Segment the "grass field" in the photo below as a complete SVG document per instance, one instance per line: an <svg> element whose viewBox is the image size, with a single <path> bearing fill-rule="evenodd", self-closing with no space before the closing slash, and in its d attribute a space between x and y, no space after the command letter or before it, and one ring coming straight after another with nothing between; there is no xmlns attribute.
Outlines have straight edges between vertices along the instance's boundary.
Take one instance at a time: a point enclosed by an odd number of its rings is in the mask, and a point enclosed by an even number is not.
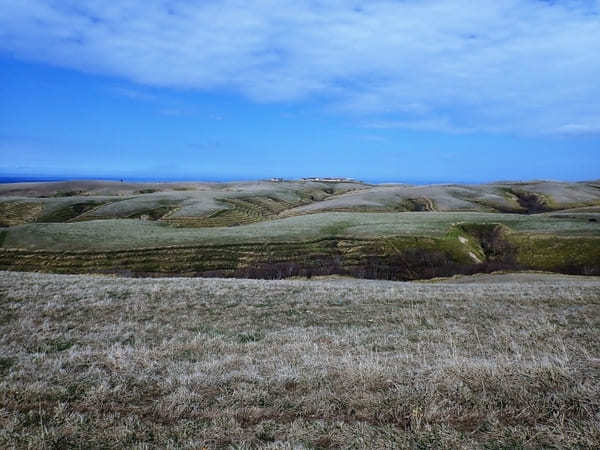
<svg viewBox="0 0 600 450"><path fill-rule="evenodd" d="M600 189L598 183L500 183L476 186L376 186L358 183L283 182L142 184L83 182L0 184L0 414L0 448L549 448L599 448L600 440L600 278L512 271L530 269L588 275L600 275ZM291 278L284 281L196 277ZM121 278L113 275L160 276L169 278ZM404 283L385 280L429 280Z"/></svg>
<svg viewBox="0 0 600 450"><path fill-rule="evenodd" d="M489 275L430 283L338 280L312 282L203 279L135 279L0 272L0 448L387 448L600 448L600 279L537 274Z"/></svg>

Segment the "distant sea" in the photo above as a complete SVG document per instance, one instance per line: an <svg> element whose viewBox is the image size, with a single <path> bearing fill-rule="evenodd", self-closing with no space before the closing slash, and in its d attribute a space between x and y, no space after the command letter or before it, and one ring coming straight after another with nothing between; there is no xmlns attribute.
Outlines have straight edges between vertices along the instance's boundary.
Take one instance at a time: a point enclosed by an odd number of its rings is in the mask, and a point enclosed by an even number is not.
<svg viewBox="0 0 600 450"><path fill-rule="evenodd" d="M63 181L67 179L52 178L48 178L42 177L43 178L23 177L0 177L0 183L8 183L31 182L42 182L59 181Z"/></svg>
<svg viewBox="0 0 600 450"><path fill-rule="evenodd" d="M240 181L236 178L228 179L204 178L170 178L148 177L110 177L102 176L96 177L87 175L79 176L37 176L0 176L0 183L40 182L55 182L62 181L85 180L115 181L136 182L147 182L151 183L164 182L200 182L205 181L210 182L223 181L221 182L232 181Z"/></svg>

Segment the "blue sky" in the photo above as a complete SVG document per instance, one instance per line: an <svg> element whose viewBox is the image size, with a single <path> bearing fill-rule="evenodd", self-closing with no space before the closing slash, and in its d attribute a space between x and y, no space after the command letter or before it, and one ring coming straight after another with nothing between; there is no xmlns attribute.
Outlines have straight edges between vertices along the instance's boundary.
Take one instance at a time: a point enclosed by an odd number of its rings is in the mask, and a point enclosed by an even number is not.
<svg viewBox="0 0 600 450"><path fill-rule="evenodd" d="M428 182L539 179L583 180L600 178L600 11L600 1L482 0L478 1L404 0L255 1L79 0L29 0L25 2L0 1L0 176L52 176L154 179L248 179L275 176L347 176L372 181Z"/></svg>

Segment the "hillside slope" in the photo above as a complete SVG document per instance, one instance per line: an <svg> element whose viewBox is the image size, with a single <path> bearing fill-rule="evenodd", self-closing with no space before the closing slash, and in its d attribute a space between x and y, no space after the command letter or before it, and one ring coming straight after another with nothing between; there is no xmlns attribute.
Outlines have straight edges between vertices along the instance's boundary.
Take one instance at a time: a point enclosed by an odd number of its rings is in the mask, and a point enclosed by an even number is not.
<svg viewBox="0 0 600 450"><path fill-rule="evenodd" d="M442 448L465 449L516 448L600 448L600 340L600 281L563 278L551 280L490 284L433 284L351 280L320 282L202 279L129 279L95 276L69 276L0 272L0 346L3 350L0 359L0 447L5 448L300 448Z"/></svg>
<svg viewBox="0 0 600 450"><path fill-rule="evenodd" d="M537 182L523 183L500 183L477 185L440 185L420 186L398 185L370 185L362 183L333 183L304 181L225 183L148 183L139 184L91 181L83 182L23 183L0 185L0 225L9 226L32 222L59 222L122 218L146 218L150 220L163 220L175 225L207 227L232 226L318 212L346 211L351 212L450 211L536 213L590 207L600 207L600 185L594 182L582 183Z"/></svg>
<svg viewBox="0 0 600 450"><path fill-rule="evenodd" d="M292 181L209 184L138 184L93 182L45 183L0 186L0 223L0 269L80 273L93 272L149 275L228 276L270 278L338 274L361 277L406 280L503 269L531 269L580 274L600 274L600 212L600 190L596 183L556 183L548 182L420 186Z"/></svg>

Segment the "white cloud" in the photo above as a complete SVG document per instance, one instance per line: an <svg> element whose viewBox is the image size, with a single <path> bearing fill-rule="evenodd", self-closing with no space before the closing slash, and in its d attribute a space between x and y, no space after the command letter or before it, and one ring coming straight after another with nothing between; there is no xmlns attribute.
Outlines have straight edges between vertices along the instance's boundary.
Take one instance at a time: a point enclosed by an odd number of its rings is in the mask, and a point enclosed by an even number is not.
<svg viewBox="0 0 600 450"><path fill-rule="evenodd" d="M460 134L470 133L477 130L473 128L466 128L457 126L450 123L448 119L428 118L427 119L411 120L394 120L372 121L364 125L368 128L381 129L403 129L425 131L439 131L447 133Z"/></svg>
<svg viewBox="0 0 600 450"><path fill-rule="evenodd" d="M529 133L544 133L600 115L600 0L568 0L557 2L534 0L404 0L374 0L367 2L348 0L265 0L245 1L121 0L115 3L102 0L30 0L26 1L0 0L0 50L25 58L97 73L119 76L141 84L210 90L223 89L237 92L259 102L321 100L332 110L378 118L421 129L454 130L519 131Z"/></svg>
<svg viewBox="0 0 600 450"><path fill-rule="evenodd" d="M121 96L136 100L144 101L149 102L154 101L158 98L155 95L135 89L128 88L119 86L109 87L108 91Z"/></svg>
<svg viewBox="0 0 600 450"><path fill-rule="evenodd" d="M600 135L600 119L592 122L582 123L570 123L560 126L554 131L559 134L571 135L594 134Z"/></svg>

